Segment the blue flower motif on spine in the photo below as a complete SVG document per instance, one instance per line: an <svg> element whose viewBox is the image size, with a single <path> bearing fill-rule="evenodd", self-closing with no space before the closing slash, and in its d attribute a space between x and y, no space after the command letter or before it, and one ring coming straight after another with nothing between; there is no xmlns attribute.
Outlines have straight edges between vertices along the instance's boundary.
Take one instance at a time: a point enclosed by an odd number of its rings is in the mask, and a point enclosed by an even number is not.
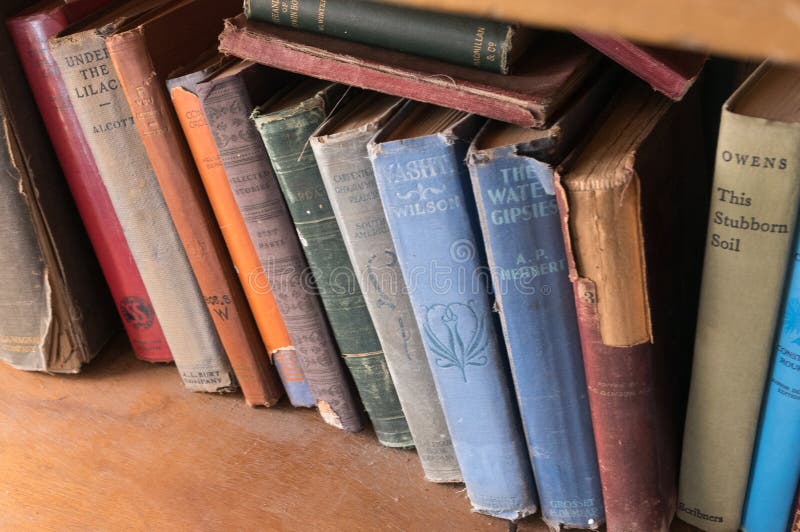
<svg viewBox="0 0 800 532"><path fill-rule="evenodd" d="M458 368L465 383L467 382L466 366L485 366L488 360L484 352L488 344L488 337L483 316L478 315L475 310L473 300L465 304L456 302L448 304L436 304L425 308L423 332L428 342L428 346L436 356L435 362L439 368Z"/></svg>

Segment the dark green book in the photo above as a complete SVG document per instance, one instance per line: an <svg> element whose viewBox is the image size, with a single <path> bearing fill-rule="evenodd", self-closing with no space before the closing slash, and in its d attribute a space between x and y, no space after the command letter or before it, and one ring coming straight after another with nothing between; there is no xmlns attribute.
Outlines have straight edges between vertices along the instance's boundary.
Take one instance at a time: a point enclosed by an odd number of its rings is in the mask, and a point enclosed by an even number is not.
<svg viewBox="0 0 800 532"><path fill-rule="evenodd" d="M413 441L387 366L384 355L352 267L308 139L326 118L335 102L341 97L345 87L316 79L306 79L254 110L253 118L264 142L302 244L336 340L381 443L393 447L410 447Z"/></svg>
<svg viewBox="0 0 800 532"><path fill-rule="evenodd" d="M505 23L443 13L439 13L364 0L293 0L289 2L277 2L273 0L244 0L244 11L248 19L272 23L408 53L439 59L443 61L508 75L511 64L525 49L530 40L530 32Z"/></svg>

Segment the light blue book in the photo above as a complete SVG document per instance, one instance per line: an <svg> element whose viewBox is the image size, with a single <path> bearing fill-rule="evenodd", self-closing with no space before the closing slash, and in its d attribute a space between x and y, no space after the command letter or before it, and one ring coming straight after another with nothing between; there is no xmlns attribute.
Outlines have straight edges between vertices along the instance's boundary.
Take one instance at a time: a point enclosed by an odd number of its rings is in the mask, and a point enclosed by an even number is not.
<svg viewBox="0 0 800 532"><path fill-rule="evenodd" d="M475 511L507 519L519 519L536 511L536 498L532 472L514 396L506 355L498 336L499 332L489 295L490 279L484 256L465 158L469 142L485 120L462 112L410 102L370 141L369 151L382 201L415 317L422 335L428 360L470 500Z"/></svg>
<svg viewBox="0 0 800 532"><path fill-rule="evenodd" d="M796 236L794 260L789 266L791 270L785 297L783 314L778 331L779 336L773 357L771 369L762 407L760 425L752 462L748 491L745 503L742 530L749 532L775 532L787 529L795 501L796 491L800 478L800 255Z"/></svg>

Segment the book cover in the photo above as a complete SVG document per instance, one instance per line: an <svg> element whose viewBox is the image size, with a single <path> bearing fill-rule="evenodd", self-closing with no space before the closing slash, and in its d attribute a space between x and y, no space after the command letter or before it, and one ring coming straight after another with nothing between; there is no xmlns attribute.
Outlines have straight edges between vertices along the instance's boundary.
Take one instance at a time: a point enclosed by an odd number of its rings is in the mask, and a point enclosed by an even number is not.
<svg viewBox="0 0 800 532"><path fill-rule="evenodd" d="M271 289L320 414L327 423L352 433L362 429L361 412L350 389L346 374L318 297L315 292L299 240L261 138L249 118L256 102L265 100L285 84L289 78L286 73L255 64L240 61L231 64L197 86L196 90L226 177L227 195L244 218L247 231L238 238L248 238L256 250L262 269L252 281L263 289ZM217 190L217 199L221 197L221 183Z"/></svg>
<svg viewBox="0 0 800 532"><path fill-rule="evenodd" d="M167 84L174 107L221 231L262 339L274 364L291 404L295 406L313 407L315 402L276 302L267 277L252 241L249 237L245 221L236 202L201 104L196 92L197 83L219 69L226 61L217 52L202 57L198 65L187 67L188 72L169 79Z"/></svg>
<svg viewBox="0 0 800 532"><path fill-rule="evenodd" d="M708 56L704 54L637 44L621 37L596 33L584 30L578 30L573 33L647 83L653 88L673 100L681 100L701 73Z"/></svg>
<svg viewBox="0 0 800 532"><path fill-rule="evenodd" d="M508 74L512 62L527 44L527 33L511 25L487 19L474 18L361 0L299 0L289 4L289 9L281 9L280 4L265 0L244 0L244 13L249 19L281 25L417 55L437 58L444 61L504 74Z"/></svg>
<svg viewBox="0 0 800 532"><path fill-rule="evenodd" d="M506 356L500 343L489 296L489 278L482 252L465 158L469 143L485 120L475 115L409 102L370 142L368 148L382 202L408 292L472 507L475 511L502 518L515 520L536 512L536 499L531 467L508 372Z"/></svg>
<svg viewBox="0 0 800 532"><path fill-rule="evenodd" d="M110 0L82 0L69 3L54 2L47 6L35 6L5 21L22 62L24 71L69 187L118 310L134 353L140 359L152 362L170 362L172 358L160 325L96 167L88 145L82 133L54 59L47 45L48 38L107 4Z"/></svg>
<svg viewBox="0 0 800 532"><path fill-rule="evenodd" d="M558 170L555 185L575 299L608 531L646 530L667 532L675 512L678 446L695 313L702 246L709 184L704 164L696 94L675 105L639 81L631 80L619 91L607 113L582 147L575 150Z"/></svg>
<svg viewBox="0 0 800 532"><path fill-rule="evenodd" d="M314 133L310 144L358 282L381 345L426 478L435 482L460 482L461 476L449 434L403 279L367 152L367 142L383 126L402 103L398 98L371 92L361 92L334 112Z"/></svg>
<svg viewBox="0 0 800 532"><path fill-rule="evenodd" d="M306 79L273 97L267 103L253 110L252 117L262 138L293 221L336 341L380 442L389 447L411 447L413 443L383 352L359 287L312 151L308 144L310 136L325 119L345 87L318 80Z"/></svg>
<svg viewBox="0 0 800 532"><path fill-rule="evenodd" d="M795 69L764 64L731 96L722 109L712 191L692 375L682 455L678 517L703 530L736 531L740 525L761 405L769 368L787 265L789 261L800 192L800 131L797 98L800 76Z"/></svg>
<svg viewBox="0 0 800 532"><path fill-rule="evenodd" d="M594 72L601 56L573 36L552 34L540 37L517 62L512 75L496 74L326 36L248 20L241 15L227 21L220 37L220 52L293 72L465 111L527 127L539 127L547 123Z"/></svg>
<svg viewBox="0 0 800 532"><path fill-rule="evenodd" d="M240 7L239 0L180 0L154 10L118 29L106 38L106 45L123 93L131 109L134 123L162 191L164 199L205 300L220 340L248 404L269 406L275 404L284 393L252 316L197 170L167 92L165 81L169 73L198 57L214 43L221 28L223 18L236 12Z"/></svg>
<svg viewBox="0 0 800 532"><path fill-rule="evenodd" d="M212 322L204 300L170 216L160 189L135 126L132 115L105 47L105 38L130 17L135 17L147 5L116 4L83 27L63 31L49 41L49 46L68 92L75 113L145 286L158 316L169 347L184 383L190 390L215 392L235 389L236 382Z"/></svg>
<svg viewBox="0 0 800 532"><path fill-rule="evenodd" d="M494 289L496 308L500 318L544 521L552 528L598 528L605 518L572 286L570 282L553 183L553 169L587 128L610 96L615 75L609 75L588 86L552 127L546 130L533 130L491 121L476 136L468 153L468 164Z"/></svg>

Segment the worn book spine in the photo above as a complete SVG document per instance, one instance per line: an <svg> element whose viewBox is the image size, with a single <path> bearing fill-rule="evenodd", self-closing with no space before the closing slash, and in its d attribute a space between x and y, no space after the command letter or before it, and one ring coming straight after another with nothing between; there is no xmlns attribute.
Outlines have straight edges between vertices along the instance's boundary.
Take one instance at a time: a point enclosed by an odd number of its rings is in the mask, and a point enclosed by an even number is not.
<svg viewBox="0 0 800 532"><path fill-rule="evenodd" d="M301 242L335 338L380 442L389 447L411 447L413 441L386 363L385 357L361 293L312 151L308 144L309 137L325 119L342 87L330 84L326 89L305 102L275 113L265 114L257 107L252 115L266 148Z"/></svg>
<svg viewBox="0 0 800 532"><path fill-rule="evenodd" d="M269 0L244 0L245 15L250 19L282 25L418 55L432 57L449 62L504 74L509 72L513 47L522 46L514 26L490 20L483 20L360 0L299 0L292 2L288 9L283 9L283 5Z"/></svg>
<svg viewBox="0 0 800 532"><path fill-rule="evenodd" d="M319 411L325 422L353 433L362 429L361 413L350 391L346 375L319 301L305 275L308 269L299 241L261 139L248 118L254 105L246 83L250 79L268 80L271 73L263 67L255 66L235 76L199 84L196 89L225 172L229 199L234 202L244 218L247 234L256 250L262 269L254 281L265 287L269 284L284 320L301 366Z"/></svg>
<svg viewBox="0 0 800 532"><path fill-rule="evenodd" d="M167 206L211 315L215 327L243 393L247 404L271 406L277 402L284 392L256 326L207 197L167 93L164 79L158 73L144 31L133 29L110 36L105 42L119 79L119 84L131 108L135 125L162 191Z"/></svg>
<svg viewBox="0 0 800 532"><path fill-rule="evenodd" d="M790 526L790 532L800 532L800 495L796 494L793 500L793 509L791 517Z"/></svg>
<svg viewBox="0 0 800 532"><path fill-rule="evenodd" d="M310 407L316 405L279 310L268 280L232 192L216 146L198 97L194 92L197 83L207 76L209 72L202 70L168 81L171 98L214 212L260 333L276 368L291 404L300 407Z"/></svg>
<svg viewBox="0 0 800 532"><path fill-rule="evenodd" d="M544 520L554 529L564 526L571 528L598 528L605 518L575 307L553 184L553 168L530 155L531 145L521 144L482 150L472 147L469 154L469 168L502 325Z"/></svg>
<svg viewBox="0 0 800 532"><path fill-rule="evenodd" d="M381 345L426 478L435 482L460 482L462 478L420 336L384 213L367 150L368 141L392 114L388 111L382 117L359 128L311 138L311 146L359 284Z"/></svg>
<svg viewBox="0 0 800 532"><path fill-rule="evenodd" d="M172 357L155 313L95 164L89 147L82 133L54 59L47 45L47 39L104 4L109 0L90 0L59 5L53 8L11 18L6 21L30 85L65 177L121 317L135 355L140 359L152 362L170 362Z"/></svg>
<svg viewBox="0 0 800 532"><path fill-rule="evenodd" d="M98 28L50 40L50 48L65 84L73 107L150 298L158 315L171 352L185 384L190 390L216 392L236 388L236 382L181 243L139 136L130 110L105 47L105 38L121 21Z"/></svg>
<svg viewBox="0 0 800 532"><path fill-rule="evenodd" d="M406 114L407 106L368 145L378 187L411 302L469 497L475 511L506 519L517 519L536 512L536 498L531 467L508 373L506 357L499 340L488 292L488 283L466 165L464 161L468 145L483 120L475 115L468 116L446 133L394 141L383 140Z"/></svg>
<svg viewBox="0 0 800 532"><path fill-rule="evenodd" d="M795 493L800 477L800 455L797 451L800 440L800 253L795 243L795 251L790 271L777 343L773 355L772 368L769 376L761 413L759 431L754 450L746 500L743 511L742 530L749 532L768 532L774 530L783 530L790 521L795 502Z"/></svg>
<svg viewBox="0 0 800 532"><path fill-rule="evenodd" d="M736 531L740 525L758 420L769 364L800 193L800 126L736 114L728 108L737 97L738 91L723 109L720 128L709 218L691 384L684 437L680 481L678 517L703 530ZM764 70L758 70L751 79L757 79Z"/></svg>

